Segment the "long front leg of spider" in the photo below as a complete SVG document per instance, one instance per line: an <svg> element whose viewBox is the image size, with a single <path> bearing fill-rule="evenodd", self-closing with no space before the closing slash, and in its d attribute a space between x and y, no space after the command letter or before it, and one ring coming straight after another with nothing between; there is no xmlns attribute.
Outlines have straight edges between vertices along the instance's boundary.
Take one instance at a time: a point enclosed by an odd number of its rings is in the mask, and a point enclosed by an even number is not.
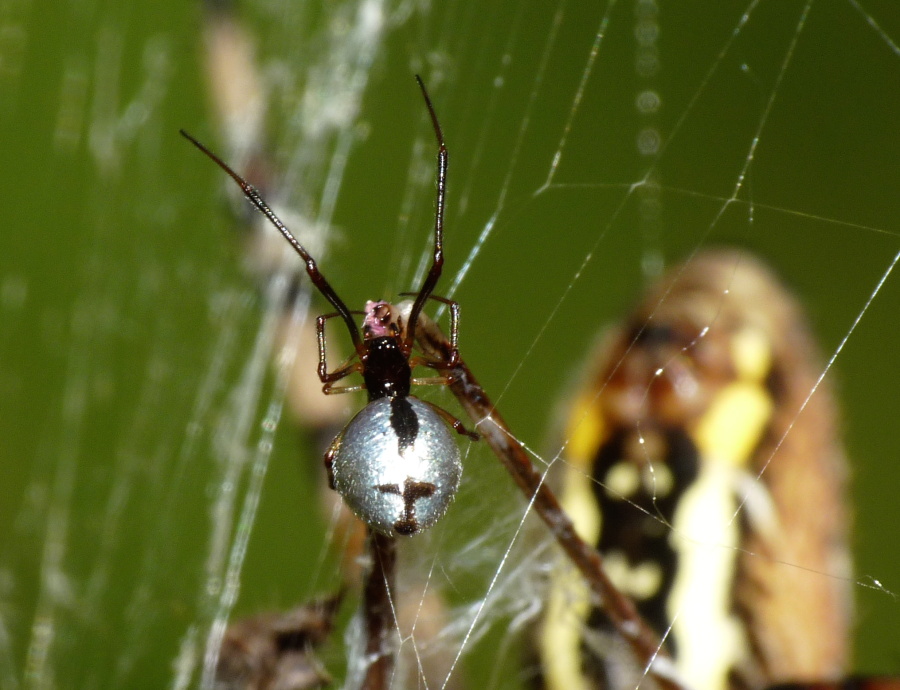
<svg viewBox="0 0 900 690"><path fill-rule="evenodd" d="M364 352L364 346L357 326L352 317L352 313L320 272L314 259L271 209L256 188L239 175L219 157L183 129L179 133L184 137L228 174L240 187L246 197L269 221L284 237L304 262L310 279L324 297L331 303L346 325L356 350L361 356Z"/></svg>
<svg viewBox="0 0 900 690"><path fill-rule="evenodd" d="M441 275L444 260L442 243L444 210L446 195L446 181L449 157L442 130L429 96L423 82L417 74L415 79L419 85L431 119L438 145L437 190L436 194L433 263L415 300L410 314L403 345L405 353L409 356L415 339L415 332L417 321L426 301L431 295Z"/></svg>

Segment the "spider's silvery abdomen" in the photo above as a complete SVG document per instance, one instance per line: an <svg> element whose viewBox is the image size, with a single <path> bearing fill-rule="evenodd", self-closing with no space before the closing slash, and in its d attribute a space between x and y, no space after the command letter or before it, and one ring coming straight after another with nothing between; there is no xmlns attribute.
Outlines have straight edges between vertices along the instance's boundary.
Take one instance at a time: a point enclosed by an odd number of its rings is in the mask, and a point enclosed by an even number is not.
<svg viewBox="0 0 900 690"><path fill-rule="evenodd" d="M374 529L388 535L412 535L428 529L444 515L458 488L462 469L459 448L447 424L429 405L411 396L375 399L358 413L335 441L332 451L332 470L335 487L356 515Z"/></svg>

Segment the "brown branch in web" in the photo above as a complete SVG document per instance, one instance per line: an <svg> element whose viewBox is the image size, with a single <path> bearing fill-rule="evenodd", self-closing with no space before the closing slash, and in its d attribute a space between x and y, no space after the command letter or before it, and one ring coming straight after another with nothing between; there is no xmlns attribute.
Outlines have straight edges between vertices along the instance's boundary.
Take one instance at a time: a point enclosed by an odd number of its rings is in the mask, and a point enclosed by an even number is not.
<svg viewBox="0 0 900 690"><path fill-rule="evenodd" d="M594 594L602 601L605 611L617 631L630 647L636 658L662 690L684 690L674 677L674 670L657 634L641 617L632 601L615 587L604 569L602 556L594 548L579 537L572 522L539 472L535 470L524 448L512 433L463 360L459 359L455 365L445 370L445 374L451 379L450 388L475 424L478 431L533 506L571 562L575 565ZM449 361L451 350L450 342L433 321L421 314L416 333L417 343L428 356L440 360Z"/></svg>
<svg viewBox="0 0 900 690"><path fill-rule="evenodd" d="M394 577L396 566L396 544L394 538L377 533L370 529L368 543L371 565L365 584L363 610L366 639L365 659L368 663L362 688L366 690L387 690L391 685L397 649L394 643L395 618L391 600L391 593L394 588Z"/></svg>

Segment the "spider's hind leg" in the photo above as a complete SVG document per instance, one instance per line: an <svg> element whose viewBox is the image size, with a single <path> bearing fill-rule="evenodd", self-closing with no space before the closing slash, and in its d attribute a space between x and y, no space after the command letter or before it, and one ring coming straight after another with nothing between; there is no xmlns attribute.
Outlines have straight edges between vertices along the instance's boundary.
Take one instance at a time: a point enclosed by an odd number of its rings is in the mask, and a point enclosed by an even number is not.
<svg viewBox="0 0 900 690"><path fill-rule="evenodd" d="M481 438L477 432L469 430L464 426L462 422L447 411L440 407L428 401L424 401L440 416L458 433L466 436L475 442Z"/></svg>
<svg viewBox="0 0 900 690"><path fill-rule="evenodd" d="M324 464L327 475L329 488L332 490L336 490L335 486L333 468L333 463L342 442L344 431L342 430L333 440L324 455Z"/></svg>

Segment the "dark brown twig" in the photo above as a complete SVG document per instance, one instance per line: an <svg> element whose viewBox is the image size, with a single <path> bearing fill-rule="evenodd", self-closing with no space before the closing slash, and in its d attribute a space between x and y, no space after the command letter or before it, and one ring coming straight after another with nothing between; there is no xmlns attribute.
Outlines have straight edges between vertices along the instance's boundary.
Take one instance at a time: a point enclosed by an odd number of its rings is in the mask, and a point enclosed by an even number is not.
<svg viewBox="0 0 900 690"><path fill-rule="evenodd" d="M371 566L365 583L363 609L366 638L365 658L368 665L366 669L362 689L367 690L388 690L393 673L397 649L394 643L395 617L391 601L396 563L396 547L395 538L380 534L369 529L369 553L371 557Z"/></svg>
<svg viewBox="0 0 900 690"><path fill-rule="evenodd" d="M662 690L685 690L674 676L674 668L656 633L642 618L631 600L616 588L606 573L601 555L577 534L573 524L540 473L535 470L524 448L513 434L465 363L460 358L454 366L445 371L451 380L450 387L488 445L510 474L573 564L577 567L592 592L599 598L616 630L630 647L637 660ZM416 335L418 344L429 357L449 361L451 350L450 342L436 324L421 314Z"/></svg>

